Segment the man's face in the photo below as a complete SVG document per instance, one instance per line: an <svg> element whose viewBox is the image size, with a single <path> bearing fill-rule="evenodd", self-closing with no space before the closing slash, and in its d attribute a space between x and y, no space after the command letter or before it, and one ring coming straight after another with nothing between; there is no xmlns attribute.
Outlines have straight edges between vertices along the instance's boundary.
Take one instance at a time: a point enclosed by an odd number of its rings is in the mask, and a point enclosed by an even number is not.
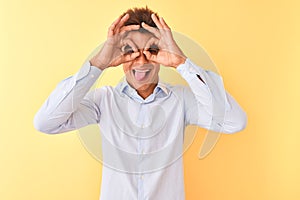
<svg viewBox="0 0 300 200"><path fill-rule="evenodd" d="M150 38L155 37L150 33L143 33L136 31L130 31L124 39L124 41L131 40L136 49L140 52L139 56L133 60L129 62L123 63L123 69L125 73L127 82L134 88L142 91L148 90L158 83L158 76L160 65L156 63L149 61L143 53L146 47L146 45ZM130 51L130 46L125 45L125 52Z"/></svg>

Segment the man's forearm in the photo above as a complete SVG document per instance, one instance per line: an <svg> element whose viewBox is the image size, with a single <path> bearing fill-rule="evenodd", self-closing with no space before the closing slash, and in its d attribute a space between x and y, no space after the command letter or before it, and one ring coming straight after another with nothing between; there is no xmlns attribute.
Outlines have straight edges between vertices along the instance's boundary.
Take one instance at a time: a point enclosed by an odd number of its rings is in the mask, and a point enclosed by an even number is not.
<svg viewBox="0 0 300 200"><path fill-rule="evenodd" d="M101 70L95 67L90 66L90 63L87 61L82 67L79 72L72 76L60 82L44 103L40 109L35 116L34 121L35 128L42 132L52 133L53 132L57 132L59 127L69 119L71 115L75 112L80 103L91 87L95 82L101 73ZM73 126L75 124L69 124L69 126Z"/></svg>
<svg viewBox="0 0 300 200"><path fill-rule="evenodd" d="M233 133L242 130L245 126L247 122L247 118L246 114L239 105L229 93L224 89L223 81L221 76L211 71L206 70L195 65L191 60L187 59L185 63L177 68L177 70L181 75L185 79L189 85L193 93L198 105L201 105L201 109L205 109L206 113L212 120L211 124L209 125L212 130L219 132L229 133ZM203 115L203 113L199 113L199 115Z"/></svg>

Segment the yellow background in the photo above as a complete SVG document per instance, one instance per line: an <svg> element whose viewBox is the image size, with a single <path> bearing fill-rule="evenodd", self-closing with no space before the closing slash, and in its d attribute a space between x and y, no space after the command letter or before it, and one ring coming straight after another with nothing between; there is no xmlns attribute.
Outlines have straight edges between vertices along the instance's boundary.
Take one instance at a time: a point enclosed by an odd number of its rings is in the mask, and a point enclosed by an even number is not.
<svg viewBox="0 0 300 200"><path fill-rule="evenodd" d="M100 190L101 166L82 146L77 134L73 132L57 135L46 135L34 130L32 121L35 113L59 81L75 73L94 48L105 40L107 28L116 17L128 8L146 5L160 13L174 30L183 33L192 38L205 48L216 64L223 77L226 89L231 93L248 114L248 124L246 130L233 135L222 135L213 152L203 160L199 160L197 156L204 133L199 133L193 145L184 156L185 162L185 179L187 200L258 200L293 200L300 199L300 161L299 157L300 147L299 115L300 89L299 73L300 63L299 57L300 49L300 3L296 0L267 0L263 1L253 0L161 1L155 0L144 1L140 0L132 1L123 0L103 1L70 0L66 1L50 0L39 1L27 0L14 0L8 1L0 0L0 80L1 96L0 103L0 200L17 200L21 199L36 200L86 200L98 199Z"/></svg>

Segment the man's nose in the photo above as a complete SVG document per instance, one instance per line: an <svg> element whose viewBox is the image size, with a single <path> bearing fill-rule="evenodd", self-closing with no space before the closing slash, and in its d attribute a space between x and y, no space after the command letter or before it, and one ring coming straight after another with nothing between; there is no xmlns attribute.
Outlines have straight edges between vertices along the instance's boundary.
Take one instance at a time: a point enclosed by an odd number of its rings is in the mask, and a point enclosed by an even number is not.
<svg viewBox="0 0 300 200"><path fill-rule="evenodd" d="M138 62L140 64L144 64L149 62L145 54L143 54L144 49L143 51L143 49L139 49L140 54L139 55L135 60L137 61L135 62Z"/></svg>

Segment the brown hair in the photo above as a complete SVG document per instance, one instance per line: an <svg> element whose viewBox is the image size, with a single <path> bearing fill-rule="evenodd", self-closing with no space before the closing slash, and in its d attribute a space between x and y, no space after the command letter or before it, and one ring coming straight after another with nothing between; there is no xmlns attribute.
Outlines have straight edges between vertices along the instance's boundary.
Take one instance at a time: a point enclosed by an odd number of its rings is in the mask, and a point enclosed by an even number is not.
<svg viewBox="0 0 300 200"><path fill-rule="evenodd" d="M126 26L129 25L139 25L141 26L141 23L144 22L150 26L158 28L154 22L151 17L152 14L155 14L158 18L158 14L154 12L146 6L145 8L140 8L134 7L136 8L129 9L124 13L121 15L123 16L128 13L129 14L129 18L125 23L124 25ZM139 31L142 32L146 31L145 29L141 28L140 29Z"/></svg>

